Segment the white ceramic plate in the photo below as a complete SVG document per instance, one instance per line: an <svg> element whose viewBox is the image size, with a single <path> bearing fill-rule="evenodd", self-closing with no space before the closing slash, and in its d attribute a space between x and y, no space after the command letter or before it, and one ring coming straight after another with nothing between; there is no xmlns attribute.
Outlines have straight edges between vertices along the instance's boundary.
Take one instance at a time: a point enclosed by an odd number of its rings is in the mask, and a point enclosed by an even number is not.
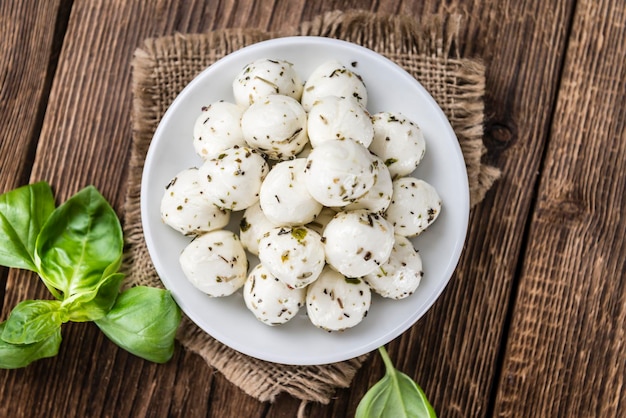
<svg viewBox="0 0 626 418"><path fill-rule="evenodd" d="M371 351L397 337L424 315L444 289L455 269L465 240L469 209L469 192L465 164L457 139L444 114L426 90L412 77L393 62L370 50L347 42L318 37L289 37L262 42L242 49L229 55L207 68L184 89L165 114L155 134L146 158L142 181L141 200L142 221L148 249L160 278L187 316L210 335L239 352L264 360L279 363L303 365L323 364L346 360ZM387 300L374 295L368 316L354 328L339 333L329 333L314 327L307 318L305 308L290 322L282 326L270 327L260 322L246 309L241 292L225 298L210 298L195 288L184 276L178 261L179 254L190 240L162 223L159 212L160 202L165 187L175 175L183 169L202 164L193 149L192 140L193 125L203 106L219 100L234 101L231 90L234 77L246 64L259 58L282 59L292 62L304 81L316 66L330 59L336 59L362 76L369 93L368 110L372 113L385 110L400 112L420 125L426 138L426 155L414 175L430 183L438 190L443 202L442 212L434 224L413 242L423 259L425 275L420 286L412 296L400 301ZM240 217L234 216L228 229L237 230Z"/></svg>

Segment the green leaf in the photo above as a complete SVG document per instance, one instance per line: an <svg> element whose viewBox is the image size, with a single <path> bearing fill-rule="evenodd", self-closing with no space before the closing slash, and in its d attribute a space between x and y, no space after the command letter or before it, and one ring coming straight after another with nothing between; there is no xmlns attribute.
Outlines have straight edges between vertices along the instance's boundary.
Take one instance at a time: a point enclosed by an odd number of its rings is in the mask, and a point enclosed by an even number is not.
<svg viewBox="0 0 626 418"><path fill-rule="evenodd" d="M88 186L73 196L51 214L41 231L37 240L35 258L41 276L48 287L57 289L63 293L63 299L77 294L94 290L103 276L115 272L121 263L123 239L121 226L115 212L101 194L92 186Z"/></svg>
<svg viewBox="0 0 626 418"><path fill-rule="evenodd" d="M30 344L12 344L0 339L0 368L5 369L13 369L25 367L34 361L45 358L56 356L58 352L61 342L61 328L59 327L52 335L38 342ZM0 323L0 336L4 333L6 323Z"/></svg>
<svg viewBox="0 0 626 418"><path fill-rule="evenodd" d="M111 310L119 294L120 287L125 276L121 273L115 273L106 277L92 290L78 294L63 301L62 305L67 309L70 321L79 322L93 321L103 317Z"/></svg>
<svg viewBox="0 0 626 418"><path fill-rule="evenodd" d="M1 339L8 343L15 344L30 344L42 341L53 335L60 328L62 323L67 321L67 316L61 308L61 302L54 300L27 300L18 304L11 312L3 330L1 335Z"/></svg>
<svg viewBox="0 0 626 418"><path fill-rule="evenodd" d="M379 347L379 352L386 366L386 375L371 388L360 401L355 414L355 418L381 418L385 417L392 418L436 418L436 413L428 401L424 392L409 376L395 369L384 347Z"/></svg>
<svg viewBox="0 0 626 418"><path fill-rule="evenodd" d="M43 225L55 208L54 198L49 185L45 182L40 182L21 187L0 195L0 264L9 267L26 269L38 272L34 259L34 255L36 239Z"/></svg>
<svg viewBox="0 0 626 418"><path fill-rule="evenodd" d="M109 313L104 318L94 321L109 339L122 348L144 359L158 363L164 363L173 356L175 335L181 319L181 313L169 291L150 287L138 286L129 289L119 295L115 304Z"/></svg>

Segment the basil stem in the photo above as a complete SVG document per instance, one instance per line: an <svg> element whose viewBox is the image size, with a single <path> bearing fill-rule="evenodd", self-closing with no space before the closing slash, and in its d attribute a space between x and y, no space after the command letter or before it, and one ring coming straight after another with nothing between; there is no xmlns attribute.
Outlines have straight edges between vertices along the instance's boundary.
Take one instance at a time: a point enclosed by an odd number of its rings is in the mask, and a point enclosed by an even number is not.
<svg viewBox="0 0 626 418"><path fill-rule="evenodd" d="M118 296L122 282L125 276L121 273L115 273L105 277L93 290L77 294L63 301L63 305L67 310L71 321L78 322L93 321L104 317L112 308Z"/></svg>
<svg viewBox="0 0 626 418"><path fill-rule="evenodd" d="M392 418L436 418L436 413L428 401L424 392L410 377L395 368L385 348L381 346L379 351L386 368L385 376L371 388L360 401L355 414L355 418L381 418L385 417Z"/></svg>

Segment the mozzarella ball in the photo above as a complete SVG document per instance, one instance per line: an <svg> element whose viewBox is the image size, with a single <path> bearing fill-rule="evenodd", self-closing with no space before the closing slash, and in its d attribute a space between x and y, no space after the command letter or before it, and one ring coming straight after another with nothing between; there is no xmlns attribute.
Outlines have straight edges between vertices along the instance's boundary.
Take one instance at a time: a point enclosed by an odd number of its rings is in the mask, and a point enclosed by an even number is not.
<svg viewBox="0 0 626 418"><path fill-rule="evenodd" d="M235 146L224 151L217 156L204 162L199 170L204 193L211 203L221 208L231 210L243 210L257 202L261 185L269 170L268 164L260 154L251 148Z"/></svg>
<svg viewBox="0 0 626 418"><path fill-rule="evenodd" d="M343 207L353 202L368 192L373 185L378 171L378 167L369 151L361 145L351 140L330 140L323 142L312 150L308 157L305 172L305 183L310 194L323 205L331 207Z"/></svg>
<svg viewBox="0 0 626 418"><path fill-rule="evenodd" d="M336 270L348 277L360 277L372 272L387 261L391 253L394 241L394 233L393 226L380 215L370 213L364 210L357 210L348 212L340 212L328 223L323 233L326 261Z"/></svg>
<svg viewBox="0 0 626 418"><path fill-rule="evenodd" d="M268 220L261 208L259 202L257 202L245 210L239 224L240 238L243 245L251 254L258 255L258 244L263 235L278 225L275 224Z"/></svg>
<svg viewBox="0 0 626 418"><path fill-rule="evenodd" d="M381 112L372 116L374 131L374 138L370 146L370 150L380 157L388 167L393 179L394 178L411 174L421 161L425 153L425 140L422 132L419 126L399 113Z"/></svg>
<svg viewBox="0 0 626 418"><path fill-rule="evenodd" d="M378 172L372 187L365 195L359 198L354 202L344 207L344 210L350 210L365 209L373 213L381 213L385 212L391 202L393 189L391 176L388 169L381 159L376 156L373 156L375 164L377 164Z"/></svg>
<svg viewBox="0 0 626 418"><path fill-rule="evenodd" d="M314 325L327 331L339 331L353 327L362 321L366 316L371 304L371 290L365 282L357 278L347 278L340 273L326 266L317 280L308 287L306 297L307 314Z"/></svg>
<svg viewBox="0 0 626 418"><path fill-rule="evenodd" d="M365 108L367 104L368 97L366 88L360 76L348 69L336 60L332 60L324 63L317 67L308 78L304 86L301 102L306 111L310 111L314 102L326 96L353 97Z"/></svg>
<svg viewBox="0 0 626 418"><path fill-rule="evenodd" d="M282 60L260 59L245 66L237 76L233 82L233 93L237 104L246 107L254 103L267 96L277 94L289 96L297 100L300 100L303 88L303 84L292 63Z"/></svg>
<svg viewBox="0 0 626 418"><path fill-rule="evenodd" d="M223 227L228 224L230 217L230 212L221 209L214 205L206 198L200 179L198 168L189 168L178 173L167 186L160 205L161 218L164 223L185 235L196 235Z"/></svg>
<svg viewBox="0 0 626 418"><path fill-rule="evenodd" d="M271 326L283 324L295 317L298 312L300 307L304 305L306 292L305 288L290 288L276 277L262 264L258 264L250 273L244 284L243 294L245 305L258 319L266 324Z"/></svg>
<svg viewBox="0 0 626 418"><path fill-rule="evenodd" d="M327 207L323 207L320 213L316 216L314 220L306 225L309 228L313 230L322 236L323 231L328 223L333 219L337 212L332 209Z"/></svg>
<svg viewBox="0 0 626 418"><path fill-rule="evenodd" d="M361 106L355 98L349 97L326 96L315 101L312 106L309 112L307 123L308 136L312 146L315 147L324 141L332 139L351 139L367 147L371 144L374 134L373 125L369 113Z"/></svg>
<svg viewBox="0 0 626 418"><path fill-rule="evenodd" d="M223 230L215 230L197 237L184 248L179 258L181 267L188 280L197 288L212 297L228 296L243 286L247 273L247 261L244 249L237 235L229 231Z"/></svg>
<svg viewBox="0 0 626 418"><path fill-rule="evenodd" d="M193 145L196 152L199 156L205 160L212 158L218 155L226 149L236 145L243 146L245 145L240 123L243 112L243 108L232 103L221 101L202 108L202 112L195 122L193 133Z"/></svg>
<svg viewBox="0 0 626 418"><path fill-rule="evenodd" d="M383 264L376 270L368 274L363 277L373 291L386 298L397 299L402 299L414 293L420 283L423 276L422 260L419 254L414 248L412 243L405 237L397 235L395 241L391 254L387 262Z"/></svg>
<svg viewBox="0 0 626 418"><path fill-rule="evenodd" d="M325 254L320 235L311 229L301 226L292 228L282 227L275 228L264 235L259 242L259 259L273 275L290 287L297 288L303 287L316 280L325 264Z"/></svg>
<svg viewBox="0 0 626 418"><path fill-rule="evenodd" d="M282 95L270 95L256 102L244 112L241 121L241 126L245 142L250 146L260 151L272 159L281 160L292 158L302 150L308 141L306 122L307 118L306 113L300 104L293 98Z"/></svg>
<svg viewBox="0 0 626 418"><path fill-rule="evenodd" d="M311 196L304 181L304 172L306 164L306 160L302 158L284 161L274 165L260 187L260 205L265 215L271 222L281 225L303 225L313 220L322 209L322 205Z"/></svg>
<svg viewBox="0 0 626 418"><path fill-rule="evenodd" d="M396 234L411 237L419 235L436 220L441 210L442 202L437 192L433 186L422 180L411 177L402 177L393 181L393 195L392 200L385 214L385 218L393 225Z"/></svg>

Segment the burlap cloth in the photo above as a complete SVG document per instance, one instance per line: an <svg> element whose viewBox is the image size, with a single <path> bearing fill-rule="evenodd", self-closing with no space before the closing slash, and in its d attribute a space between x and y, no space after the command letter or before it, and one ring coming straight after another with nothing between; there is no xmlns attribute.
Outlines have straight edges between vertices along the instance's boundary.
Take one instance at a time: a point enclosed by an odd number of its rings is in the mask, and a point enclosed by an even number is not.
<svg viewBox="0 0 626 418"><path fill-rule="evenodd" d="M146 40L143 46L136 51L133 63L133 143L124 224L127 248L124 266L130 285L145 284L153 286L162 286L149 257L143 236L140 215L140 185L144 159L154 132L162 116L172 101L191 79L216 60L244 46L274 37L290 35L314 35L337 38L360 44L387 56L405 69L423 84L443 109L456 133L466 160L472 205L478 203L498 176L499 170L480 163L485 150L482 142L483 122L484 68L480 61L460 57L458 50L459 16L427 16L420 22L401 16L384 16L363 12L330 12L302 25L298 30L270 33L247 29L220 30L204 34L178 35ZM348 387L367 355L339 363L317 366L294 366L270 363L243 355L223 345L205 333L185 317L176 339L186 348L202 356L208 364L221 372L225 377L250 395L262 401L272 401L282 391L302 400L328 403L336 388Z"/></svg>

